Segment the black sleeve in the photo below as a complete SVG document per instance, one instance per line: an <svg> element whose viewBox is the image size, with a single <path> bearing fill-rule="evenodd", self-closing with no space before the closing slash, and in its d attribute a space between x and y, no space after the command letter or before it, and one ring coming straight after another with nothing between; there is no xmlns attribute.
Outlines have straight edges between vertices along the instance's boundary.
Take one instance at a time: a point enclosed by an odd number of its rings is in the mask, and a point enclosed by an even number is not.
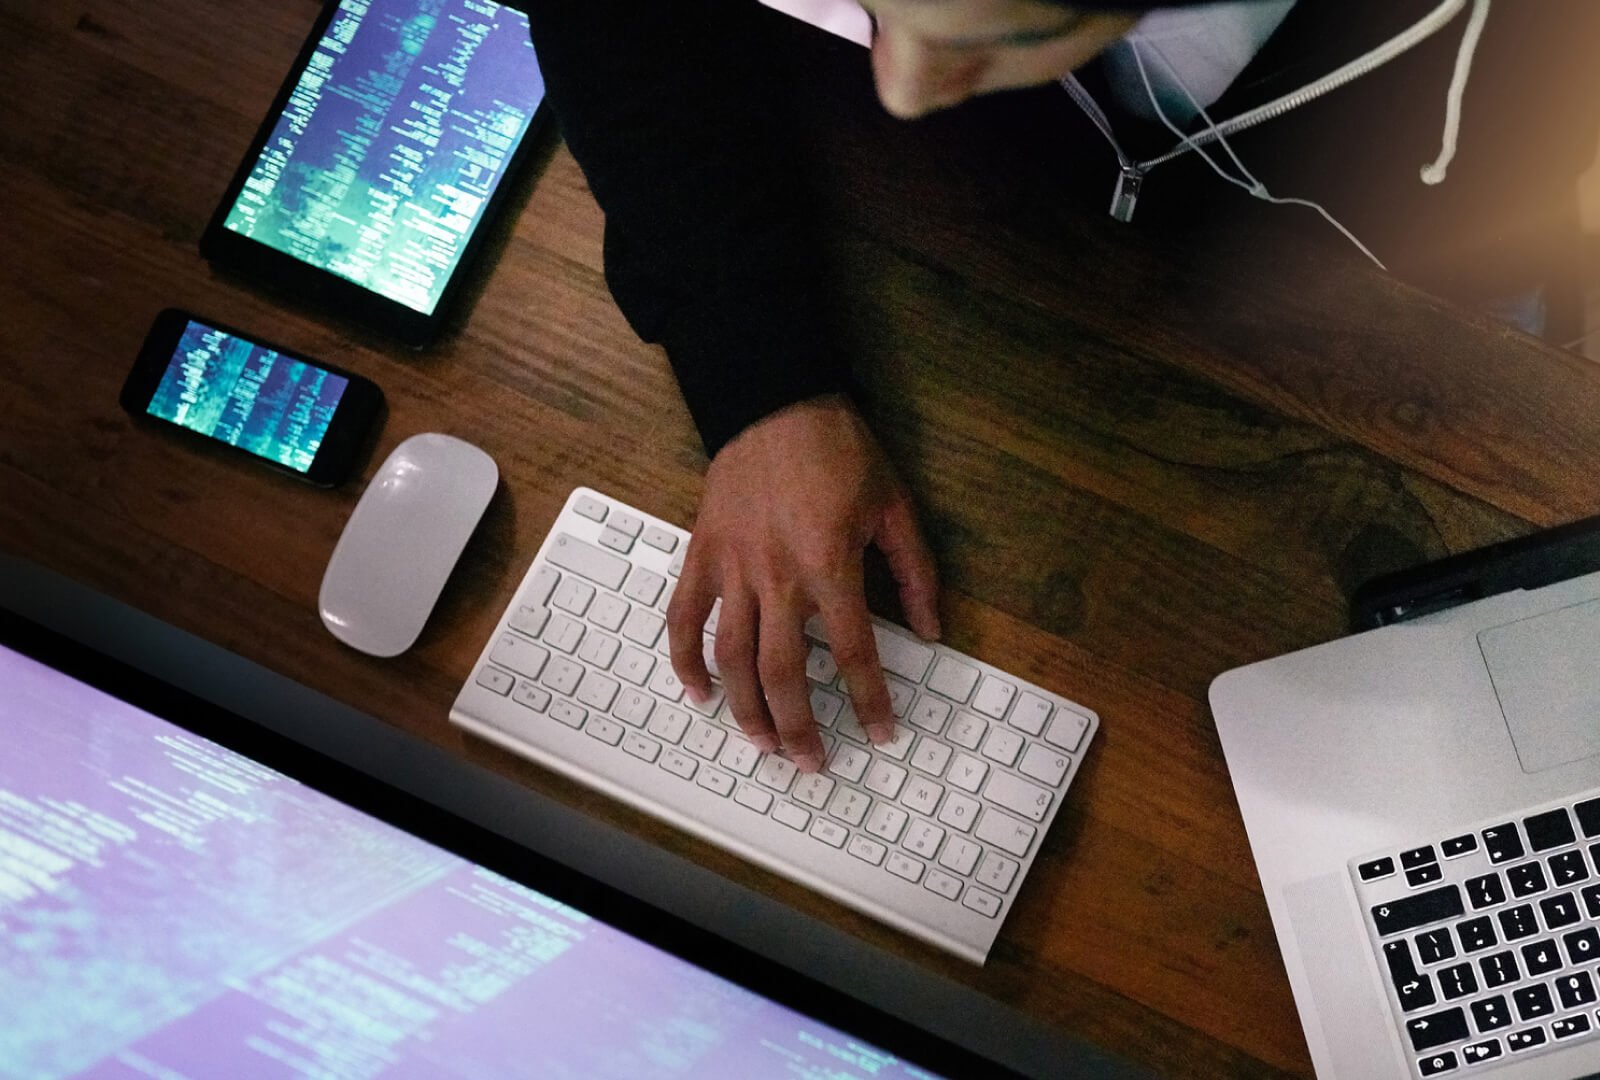
<svg viewBox="0 0 1600 1080"><path fill-rule="evenodd" d="M785 94L795 92L770 45L778 16L750 0L538 0L529 4L533 39L555 118L606 217L605 260L607 283L631 326L643 339L664 345L708 453L713 455L745 427L777 409L806 398L847 389L848 365L825 312L822 268L796 127L786 119Z"/></svg>

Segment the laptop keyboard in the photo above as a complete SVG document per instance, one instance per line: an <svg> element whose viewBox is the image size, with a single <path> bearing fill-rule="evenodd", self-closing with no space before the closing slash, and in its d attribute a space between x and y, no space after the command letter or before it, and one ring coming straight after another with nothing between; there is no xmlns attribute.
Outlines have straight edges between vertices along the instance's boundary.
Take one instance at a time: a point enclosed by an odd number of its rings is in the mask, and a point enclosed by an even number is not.
<svg viewBox="0 0 1600 1080"><path fill-rule="evenodd" d="M690 536L684 530L582 487L568 500L452 708L452 722L967 959L982 964L1099 727L1093 711L966 655L874 619L874 634L898 724L892 742L873 746L859 722L819 622L807 623L810 701L828 754L824 770L805 776L782 753L762 754L738 730L720 686L702 706L688 700L669 663L665 616ZM705 626L708 664L717 622L716 608Z"/></svg>
<svg viewBox="0 0 1600 1080"><path fill-rule="evenodd" d="M1388 999L1419 1078L1472 1072L1474 1066L1532 1056L1600 1036L1600 792L1533 809L1400 850L1367 855L1349 863L1371 938L1388 985Z"/></svg>

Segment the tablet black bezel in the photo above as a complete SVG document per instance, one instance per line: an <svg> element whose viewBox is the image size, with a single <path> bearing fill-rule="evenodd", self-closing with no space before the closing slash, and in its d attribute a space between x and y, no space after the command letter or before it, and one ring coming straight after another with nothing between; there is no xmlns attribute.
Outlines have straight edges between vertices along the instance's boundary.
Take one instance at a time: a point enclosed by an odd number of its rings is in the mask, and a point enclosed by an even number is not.
<svg viewBox="0 0 1600 1080"><path fill-rule="evenodd" d="M227 229L225 223L291 96L339 6L339 0L324 0L323 8L251 142L200 239L200 253L215 266L235 273L318 309L345 317L419 349L431 343L456 307L465 280L522 175L550 113L544 95L466 243L432 313L427 315L324 269L320 269L265 244ZM525 12L524 5L501 1L502 6Z"/></svg>
<svg viewBox="0 0 1600 1080"><path fill-rule="evenodd" d="M1019 1074L934 1034L841 993L336 760L0 606L0 644L125 702L276 770L364 814L577 909L645 943L940 1076L1007 1079Z"/></svg>

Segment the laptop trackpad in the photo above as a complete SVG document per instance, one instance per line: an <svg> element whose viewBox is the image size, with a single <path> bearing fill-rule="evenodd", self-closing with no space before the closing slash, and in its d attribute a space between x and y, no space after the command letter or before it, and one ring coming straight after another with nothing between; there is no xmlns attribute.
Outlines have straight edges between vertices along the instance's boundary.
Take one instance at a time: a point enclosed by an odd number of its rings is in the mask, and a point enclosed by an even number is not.
<svg viewBox="0 0 1600 1080"><path fill-rule="evenodd" d="M1600 633L1600 599L1480 631L1478 640L1523 770L1532 773L1600 754L1600 664L1596 663Z"/></svg>

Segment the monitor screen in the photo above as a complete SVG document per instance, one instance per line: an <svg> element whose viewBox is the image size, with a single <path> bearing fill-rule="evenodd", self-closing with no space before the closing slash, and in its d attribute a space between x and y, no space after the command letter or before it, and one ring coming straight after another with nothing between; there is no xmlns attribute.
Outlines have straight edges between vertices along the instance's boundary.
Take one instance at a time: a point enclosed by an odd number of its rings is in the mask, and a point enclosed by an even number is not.
<svg viewBox="0 0 1600 1080"><path fill-rule="evenodd" d="M192 319L188 322L147 406L148 414L238 447L301 472L309 471L348 384L348 379Z"/></svg>
<svg viewBox="0 0 1600 1080"><path fill-rule="evenodd" d="M781 1077L796 1080L926 1078L927 1072L656 948L570 906L378 820L268 767L0 645L0 940L0 1075L119 1077L483 1078L513 1076L582 1078Z"/></svg>
<svg viewBox="0 0 1600 1080"><path fill-rule="evenodd" d="M486 0L341 0L223 221L223 227L423 314L433 313L544 95L524 12Z"/></svg>

